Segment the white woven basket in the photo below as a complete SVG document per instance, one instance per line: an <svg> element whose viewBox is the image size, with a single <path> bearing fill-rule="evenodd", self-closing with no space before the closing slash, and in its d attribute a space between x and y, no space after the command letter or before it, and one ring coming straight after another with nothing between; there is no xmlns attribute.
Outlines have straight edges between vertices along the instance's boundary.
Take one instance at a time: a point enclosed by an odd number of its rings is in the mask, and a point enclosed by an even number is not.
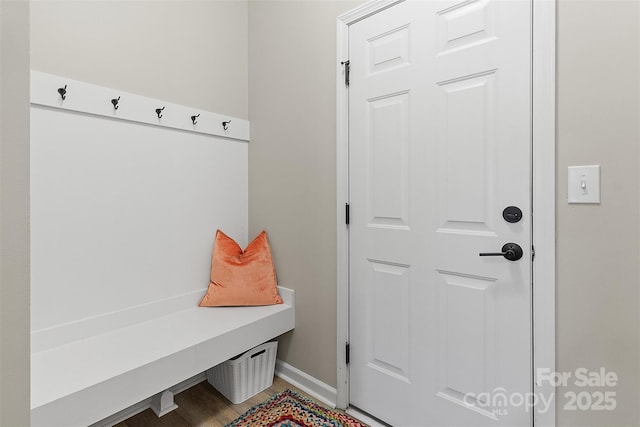
<svg viewBox="0 0 640 427"><path fill-rule="evenodd" d="M277 349L277 341L271 341L258 346L232 359L226 361L212 368L207 371L207 381L234 404L240 403L271 386L273 382Z"/></svg>

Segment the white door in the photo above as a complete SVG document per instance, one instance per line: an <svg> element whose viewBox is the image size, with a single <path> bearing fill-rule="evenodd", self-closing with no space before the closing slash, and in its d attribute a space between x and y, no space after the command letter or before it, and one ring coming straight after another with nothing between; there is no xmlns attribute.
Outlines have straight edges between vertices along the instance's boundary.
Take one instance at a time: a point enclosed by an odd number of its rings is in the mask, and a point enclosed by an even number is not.
<svg viewBox="0 0 640 427"><path fill-rule="evenodd" d="M531 249L531 2L523 0L421 1L402 2L349 26L350 85L349 89L350 305L350 404L394 426L529 426L533 420L525 399L532 390ZM506 243L515 243L524 250L521 259L511 261L503 256L478 256L482 253L501 253ZM521 213L502 214L509 205L521 209Z"/></svg>

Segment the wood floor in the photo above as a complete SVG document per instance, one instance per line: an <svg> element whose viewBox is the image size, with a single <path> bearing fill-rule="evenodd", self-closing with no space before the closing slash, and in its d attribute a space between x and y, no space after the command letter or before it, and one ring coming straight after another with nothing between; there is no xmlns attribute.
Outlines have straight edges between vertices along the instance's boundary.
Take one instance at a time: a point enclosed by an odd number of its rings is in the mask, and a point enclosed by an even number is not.
<svg viewBox="0 0 640 427"><path fill-rule="evenodd" d="M271 387L240 404L232 404L206 381L200 383L176 395L174 400L179 408L159 418L158 418L152 410L148 409L116 425L115 427L185 427L189 426L196 427L222 427L236 419L252 407L268 399L272 396L288 388L294 390L307 397L309 396L276 376Z"/></svg>

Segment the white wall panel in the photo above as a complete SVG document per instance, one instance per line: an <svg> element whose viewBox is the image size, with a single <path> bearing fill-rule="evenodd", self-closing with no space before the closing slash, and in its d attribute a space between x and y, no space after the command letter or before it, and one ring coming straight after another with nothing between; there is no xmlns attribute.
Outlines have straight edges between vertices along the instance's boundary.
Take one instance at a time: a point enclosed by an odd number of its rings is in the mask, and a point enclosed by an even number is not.
<svg viewBox="0 0 640 427"><path fill-rule="evenodd" d="M247 142L62 109L31 105L31 178L32 332L43 329L120 312L132 307L203 290L208 286L211 249L216 228L221 228L244 245L247 241L248 189ZM131 105L142 99L130 94L128 98ZM83 105L73 109L82 112Z"/></svg>

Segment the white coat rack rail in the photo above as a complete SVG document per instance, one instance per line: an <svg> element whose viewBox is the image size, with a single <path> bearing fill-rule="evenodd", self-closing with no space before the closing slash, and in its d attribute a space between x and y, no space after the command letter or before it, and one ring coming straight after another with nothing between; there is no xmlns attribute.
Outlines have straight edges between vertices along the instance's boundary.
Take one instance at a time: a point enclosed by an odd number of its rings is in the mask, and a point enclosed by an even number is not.
<svg viewBox="0 0 640 427"><path fill-rule="evenodd" d="M108 88L47 73L31 70L31 104L91 114L152 125L229 138L249 142L249 121L216 113L200 110L185 106L122 91Z"/></svg>

